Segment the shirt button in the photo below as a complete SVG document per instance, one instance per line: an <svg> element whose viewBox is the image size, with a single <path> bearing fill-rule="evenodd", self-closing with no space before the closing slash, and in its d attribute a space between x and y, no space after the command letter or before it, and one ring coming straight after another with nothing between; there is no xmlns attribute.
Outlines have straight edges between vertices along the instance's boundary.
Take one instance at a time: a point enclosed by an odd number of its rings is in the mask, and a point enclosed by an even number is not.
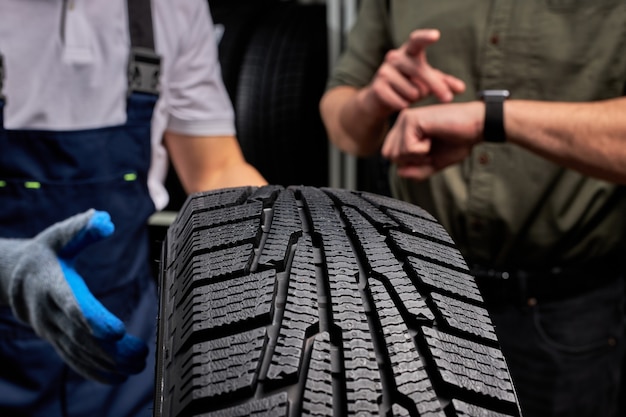
<svg viewBox="0 0 626 417"><path fill-rule="evenodd" d="M483 165L487 165L490 161L490 159L489 154L485 153L481 153L478 158L479 164Z"/></svg>
<svg viewBox="0 0 626 417"><path fill-rule="evenodd" d="M499 43L499 35L495 33L493 34L492 34L489 40L489 42L493 45L498 45Z"/></svg>

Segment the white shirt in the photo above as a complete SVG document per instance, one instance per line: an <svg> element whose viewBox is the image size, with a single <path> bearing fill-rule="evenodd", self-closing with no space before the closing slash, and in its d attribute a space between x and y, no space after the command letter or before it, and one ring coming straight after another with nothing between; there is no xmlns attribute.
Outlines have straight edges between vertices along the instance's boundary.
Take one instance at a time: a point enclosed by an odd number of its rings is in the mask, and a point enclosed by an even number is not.
<svg viewBox="0 0 626 417"><path fill-rule="evenodd" d="M23 129L64 130L89 129L122 124L126 121L127 65L130 44L126 0L0 0L0 52L3 56L6 76L4 90L7 101L4 111L6 129ZM162 209L169 199L163 185L167 167L167 155L162 143L163 131L168 130L182 134L202 136L231 135L235 133L233 109L223 84L217 54L217 42L206 0L152 0L155 47L162 59L160 95L152 121L152 163L149 178L150 191L157 209Z"/></svg>

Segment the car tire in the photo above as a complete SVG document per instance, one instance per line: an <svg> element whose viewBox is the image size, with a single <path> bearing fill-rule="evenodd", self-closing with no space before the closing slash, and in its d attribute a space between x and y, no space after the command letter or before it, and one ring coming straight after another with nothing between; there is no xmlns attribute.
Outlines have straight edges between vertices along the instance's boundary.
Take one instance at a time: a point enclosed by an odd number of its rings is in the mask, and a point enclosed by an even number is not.
<svg viewBox="0 0 626 417"><path fill-rule="evenodd" d="M280 416L520 416L517 397L491 322L478 289L460 253L440 223L419 207L377 194L329 188L272 186L242 187L190 195L167 233L162 252L160 274L160 304L155 417Z"/></svg>
<svg viewBox="0 0 626 417"><path fill-rule="evenodd" d="M324 92L328 74L326 11L325 5L315 4L306 5L283 2L271 9L255 27L241 61L234 101L238 139L246 160L258 169L268 182L285 186L296 184L322 186L328 184L328 139L319 111L319 102Z"/></svg>

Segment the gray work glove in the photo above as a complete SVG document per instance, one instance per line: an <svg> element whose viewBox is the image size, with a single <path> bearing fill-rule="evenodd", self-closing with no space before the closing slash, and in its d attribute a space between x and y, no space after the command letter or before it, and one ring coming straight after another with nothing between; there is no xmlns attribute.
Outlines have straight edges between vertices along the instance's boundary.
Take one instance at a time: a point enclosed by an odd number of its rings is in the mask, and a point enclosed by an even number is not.
<svg viewBox="0 0 626 417"><path fill-rule="evenodd" d="M8 304L17 318L32 327L37 335L51 343L55 349L68 365L87 378L106 383L116 383L124 381L129 375L140 372L145 366L148 349L143 341L126 333L123 322L107 310L91 293L73 265L75 258L84 247L113 233L114 227L108 213L92 209L50 226L32 239L0 239L0 303Z"/></svg>

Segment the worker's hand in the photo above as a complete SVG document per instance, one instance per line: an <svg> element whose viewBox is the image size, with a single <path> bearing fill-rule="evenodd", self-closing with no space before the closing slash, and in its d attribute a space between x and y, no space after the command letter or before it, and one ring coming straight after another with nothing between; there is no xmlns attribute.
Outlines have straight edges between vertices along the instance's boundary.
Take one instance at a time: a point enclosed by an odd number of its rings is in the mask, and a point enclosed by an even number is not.
<svg viewBox="0 0 626 417"><path fill-rule="evenodd" d="M108 213L90 210L50 226L32 239L0 239L0 301L10 305L17 318L31 326L38 335L52 344L60 356L74 369L85 377L105 383L123 382L131 374L138 373L144 368L148 349L143 341L126 333L124 323L111 313L92 295L82 278L74 268L74 261L79 252L88 245L112 234L114 229Z"/></svg>
<svg viewBox="0 0 626 417"><path fill-rule="evenodd" d="M424 180L436 172L450 165L460 162L468 156L473 146L482 140L483 127L485 110L483 102L474 102L458 104L445 104L408 109L401 112L393 127L387 135L382 148L382 155L397 165L397 172L400 177L408 178L418 181Z"/></svg>
<svg viewBox="0 0 626 417"><path fill-rule="evenodd" d="M385 109L390 113L399 111L424 98L433 95L443 102L451 102L455 94L462 93L465 89L465 84L459 79L430 66L426 57L426 48L437 41L440 36L440 31L431 29L418 29L411 33L408 40L399 48L389 51L371 83L367 89L369 100L376 101L378 106Z"/></svg>

